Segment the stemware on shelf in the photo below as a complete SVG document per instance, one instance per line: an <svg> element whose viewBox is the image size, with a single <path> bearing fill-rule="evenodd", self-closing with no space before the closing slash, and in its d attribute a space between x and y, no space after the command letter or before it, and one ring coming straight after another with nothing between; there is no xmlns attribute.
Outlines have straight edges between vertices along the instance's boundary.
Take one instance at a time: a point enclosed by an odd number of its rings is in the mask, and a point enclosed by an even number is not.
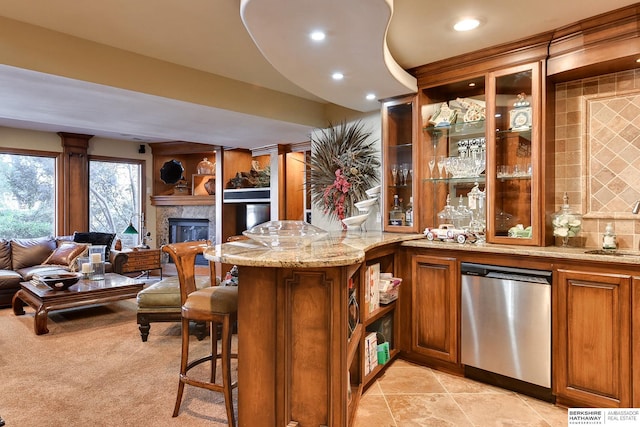
<svg viewBox="0 0 640 427"><path fill-rule="evenodd" d="M428 163L430 171L430 176L432 179L437 177L434 176L434 168L436 163L436 159L435 156L433 156L429 159Z"/></svg>
<svg viewBox="0 0 640 427"><path fill-rule="evenodd" d="M440 174L440 178L443 178L444 180L446 173L446 159L448 159L444 156L440 156L437 163Z"/></svg>
<svg viewBox="0 0 640 427"><path fill-rule="evenodd" d="M392 185L397 185L398 166L395 164L394 164L391 166L392 180L393 178Z"/></svg>
<svg viewBox="0 0 640 427"><path fill-rule="evenodd" d="M402 178L403 180L402 185L407 185L407 179L409 171L408 164L404 163L403 163L401 167Z"/></svg>

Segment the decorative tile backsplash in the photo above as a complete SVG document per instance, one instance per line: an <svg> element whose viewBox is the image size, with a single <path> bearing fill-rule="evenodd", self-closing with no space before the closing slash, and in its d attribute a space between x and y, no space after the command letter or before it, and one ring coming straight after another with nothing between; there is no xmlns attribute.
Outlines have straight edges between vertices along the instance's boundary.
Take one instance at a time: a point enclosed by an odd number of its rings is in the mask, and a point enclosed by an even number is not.
<svg viewBox="0 0 640 427"><path fill-rule="evenodd" d="M556 211L561 206L563 193L567 192L573 209L583 214L582 244L589 247L600 247L606 223L610 222L614 225L620 249L638 249L640 244L640 215L632 215L631 209L635 201L640 199L640 70L632 70L597 77L556 84L555 172L556 176Z"/></svg>

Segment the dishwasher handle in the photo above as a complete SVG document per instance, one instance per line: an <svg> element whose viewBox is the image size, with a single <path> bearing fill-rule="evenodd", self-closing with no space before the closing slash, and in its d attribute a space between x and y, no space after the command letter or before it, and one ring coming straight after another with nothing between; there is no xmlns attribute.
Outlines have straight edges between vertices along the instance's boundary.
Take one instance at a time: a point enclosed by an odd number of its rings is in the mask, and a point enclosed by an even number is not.
<svg viewBox="0 0 640 427"><path fill-rule="evenodd" d="M540 283L551 283L552 272L550 271L511 267L480 264L464 262L461 265L461 274L465 275L498 278L509 280L530 281Z"/></svg>

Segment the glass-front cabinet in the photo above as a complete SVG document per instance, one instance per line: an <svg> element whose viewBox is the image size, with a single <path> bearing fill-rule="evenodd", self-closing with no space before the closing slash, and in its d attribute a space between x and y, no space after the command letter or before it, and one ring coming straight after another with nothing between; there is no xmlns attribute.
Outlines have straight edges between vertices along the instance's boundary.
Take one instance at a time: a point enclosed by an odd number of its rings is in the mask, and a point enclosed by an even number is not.
<svg viewBox="0 0 640 427"><path fill-rule="evenodd" d="M482 242L531 245L541 245L544 223L540 205L539 171L542 165L540 146L541 130L541 63L535 63L487 73L421 89L419 95L421 137L417 175L421 177L419 196L421 202L414 215L421 231L428 227L427 238L460 242Z"/></svg>
<svg viewBox="0 0 640 427"><path fill-rule="evenodd" d="M420 95L423 138L421 149L421 163L420 170L423 177L421 211L418 215L423 226L430 229L441 228L442 234L435 232L428 234L428 238L447 238L446 229L464 229L474 225L479 236L484 236L485 220L485 202L475 195L484 196L487 145L485 127L486 122L485 75L423 89Z"/></svg>
<svg viewBox="0 0 640 427"><path fill-rule="evenodd" d="M503 70L489 74L489 89L493 111L487 122L491 133L489 137L487 178L489 182L488 203L488 231L487 240L492 243L540 245L544 223L540 211L539 190L538 185L541 166L540 151L541 117L540 111L541 85L540 69L537 63Z"/></svg>
<svg viewBox="0 0 640 427"><path fill-rule="evenodd" d="M418 231L418 222L414 215L414 206L418 205L417 185L419 181L416 159L417 141L417 119L416 96L410 96L384 102L382 107L383 157L382 188L380 194L380 200L382 216L381 220L385 231L408 232Z"/></svg>

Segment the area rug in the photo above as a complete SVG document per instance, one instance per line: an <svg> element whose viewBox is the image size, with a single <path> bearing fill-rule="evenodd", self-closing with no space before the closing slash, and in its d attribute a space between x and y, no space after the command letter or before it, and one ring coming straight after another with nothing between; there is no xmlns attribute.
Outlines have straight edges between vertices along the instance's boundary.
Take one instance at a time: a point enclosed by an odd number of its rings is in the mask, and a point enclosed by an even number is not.
<svg viewBox="0 0 640 427"><path fill-rule="evenodd" d="M33 326L33 310L27 307L25 316L15 316L10 308L0 309L0 364L2 391L0 395L0 415L6 422L6 427L57 426L226 426L227 420L222 394L186 386L179 417L172 418L178 383L180 352L180 328L178 323L152 323L148 341L142 343L136 321L136 300L127 300L93 307L53 312L49 314L48 334L35 336ZM200 342L192 336L194 357L206 354L210 347L209 337ZM233 366L235 376L236 367L234 359Z"/></svg>

